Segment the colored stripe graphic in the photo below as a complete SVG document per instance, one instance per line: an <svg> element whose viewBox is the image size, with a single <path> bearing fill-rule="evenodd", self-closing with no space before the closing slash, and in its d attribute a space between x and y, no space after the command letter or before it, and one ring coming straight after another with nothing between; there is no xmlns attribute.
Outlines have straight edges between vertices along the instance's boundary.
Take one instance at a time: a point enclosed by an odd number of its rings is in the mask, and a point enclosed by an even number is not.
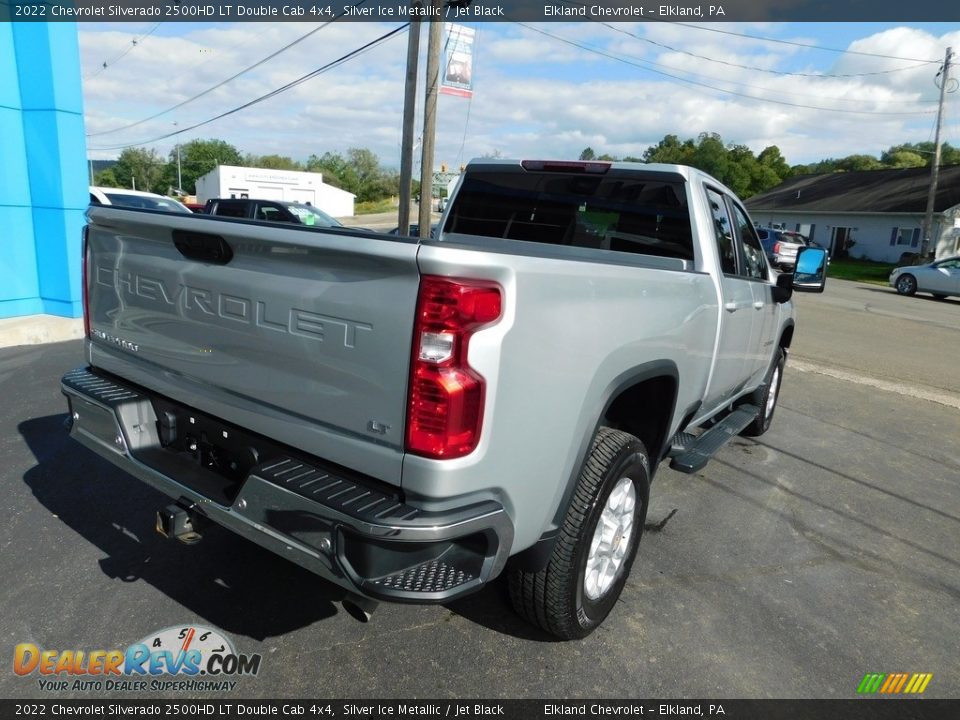
<svg viewBox="0 0 960 720"><path fill-rule="evenodd" d="M875 693L886 694L922 694L933 677L933 673L866 673L857 688L857 694L871 694Z"/></svg>
<svg viewBox="0 0 960 720"><path fill-rule="evenodd" d="M871 694L877 692L882 682L886 676L885 674L871 673L867 673L856 691L861 694Z"/></svg>

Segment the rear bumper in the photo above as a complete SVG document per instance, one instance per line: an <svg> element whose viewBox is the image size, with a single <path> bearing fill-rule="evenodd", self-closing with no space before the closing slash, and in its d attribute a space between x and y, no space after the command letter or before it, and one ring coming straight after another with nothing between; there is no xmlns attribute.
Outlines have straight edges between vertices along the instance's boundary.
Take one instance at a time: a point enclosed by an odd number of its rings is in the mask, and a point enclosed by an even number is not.
<svg viewBox="0 0 960 720"><path fill-rule="evenodd" d="M197 513L355 593L377 600L439 604L476 590L501 572L512 544L513 525L502 505L488 499L457 508L438 512L416 507L348 470L291 452L270 457L251 469L229 501L203 488L224 480L187 457L164 448L160 438L157 414L151 393L94 369L80 368L65 374L60 385L68 400L70 436L124 470ZM242 435L244 430L222 422L223 430Z"/></svg>

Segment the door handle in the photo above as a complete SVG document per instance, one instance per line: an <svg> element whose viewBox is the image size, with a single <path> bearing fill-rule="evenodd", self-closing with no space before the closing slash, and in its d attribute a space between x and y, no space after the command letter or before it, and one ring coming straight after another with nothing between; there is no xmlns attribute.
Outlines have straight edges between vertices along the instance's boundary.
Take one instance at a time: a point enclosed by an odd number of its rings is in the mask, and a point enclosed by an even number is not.
<svg viewBox="0 0 960 720"><path fill-rule="evenodd" d="M765 305L766 304L762 301L756 301L753 303L753 307L758 310L762 310Z"/></svg>
<svg viewBox="0 0 960 720"><path fill-rule="evenodd" d="M731 301L724 304L724 309L730 312L735 312L743 306L735 301Z"/></svg>

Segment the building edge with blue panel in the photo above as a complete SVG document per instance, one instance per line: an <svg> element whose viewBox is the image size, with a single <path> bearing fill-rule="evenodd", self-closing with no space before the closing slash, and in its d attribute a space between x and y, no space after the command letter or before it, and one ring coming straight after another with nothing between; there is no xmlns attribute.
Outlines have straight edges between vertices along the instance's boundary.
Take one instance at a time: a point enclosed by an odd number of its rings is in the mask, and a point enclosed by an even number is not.
<svg viewBox="0 0 960 720"><path fill-rule="evenodd" d="M81 234L89 199L81 80L77 28L74 23L0 22L0 156L0 286L0 319L44 314L72 318L82 316L81 277Z"/></svg>

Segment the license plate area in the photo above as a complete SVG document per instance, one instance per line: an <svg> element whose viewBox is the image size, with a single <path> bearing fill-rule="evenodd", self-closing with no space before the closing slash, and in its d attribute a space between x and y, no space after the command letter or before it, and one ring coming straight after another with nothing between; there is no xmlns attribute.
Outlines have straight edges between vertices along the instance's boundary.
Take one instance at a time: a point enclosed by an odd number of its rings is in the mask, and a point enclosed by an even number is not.
<svg viewBox="0 0 960 720"><path fill-rule="evenodd" d="M232 504L252 469L262 463L285 454L282 447L260 436L206 414L163 398L152 398L157 420L159 447L149 448L135 455L150 466L162 471L174 470L170 463L176 464L178 480L192 489L223 505Z"/></svg>

